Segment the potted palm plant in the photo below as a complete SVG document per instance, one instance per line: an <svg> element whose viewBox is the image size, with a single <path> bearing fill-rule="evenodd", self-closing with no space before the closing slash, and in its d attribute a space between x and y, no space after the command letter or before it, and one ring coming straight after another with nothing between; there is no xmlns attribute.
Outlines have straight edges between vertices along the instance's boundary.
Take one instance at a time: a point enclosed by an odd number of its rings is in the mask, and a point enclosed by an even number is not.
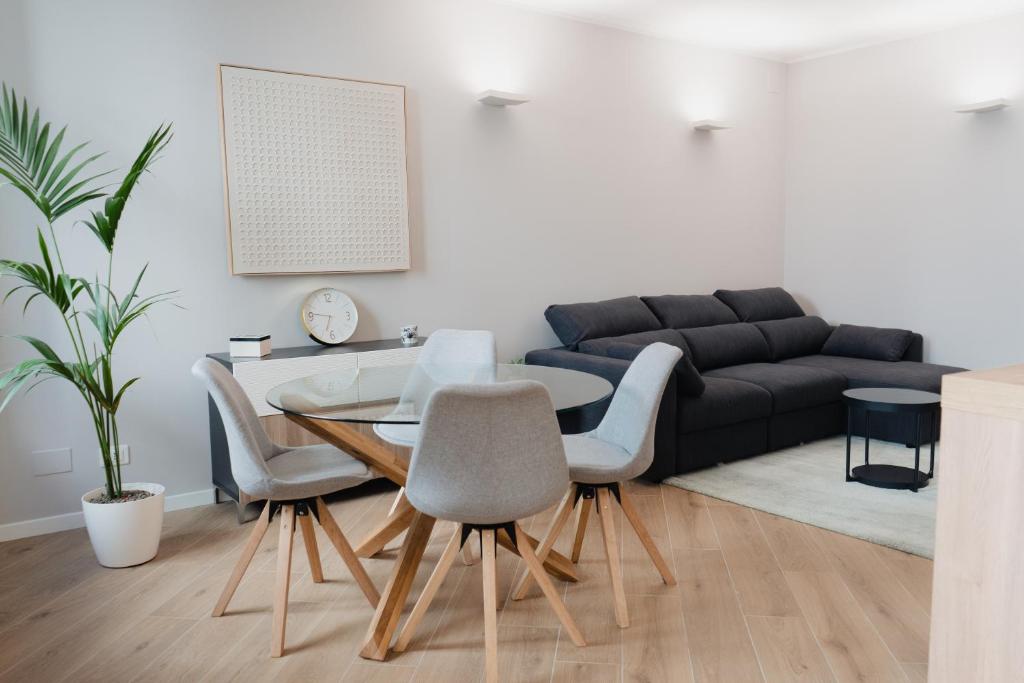
<svg viewBox="0 0 1024 683"><path fill-rule="evenodd" d="M22 311L36 301L47 301L60 320L64 331L60 354L51 344L35 337L15 335L34 350L35 355L0 374L0 411L22 389L52 378L65 379L79 392L93 421L105 472L105 485L82 496L84 518L97 559L103 566L120 567L140 564L156 556L163 518L163 487L157 484L122 483L117 415L126 392L139 378L116 382L113 367L114 346L126 328L158 304L167 301L175 292L143 296L138 292L147 267L143 267L120 297L112 289L113 254L122 215L131 193L171 139L170 125L162 125L153 133L119 183L108 183L110 171L93 173L94 165L101 155L83 153L86 143L63 149L66 126L56 133L49 123L41 123L38 108L31 114L26 99L19 104L16 94L3 84L0 99L0 177L30 200L42 216L46 231L37 227L39 262L0 259L0 274L17 280L5 295L4 304L17 291L27 294ZM66 272L56 225L76 209L85 210L92 203L95 207L75 223L87 227L107 251L105 272L90 279Z"/></svg>

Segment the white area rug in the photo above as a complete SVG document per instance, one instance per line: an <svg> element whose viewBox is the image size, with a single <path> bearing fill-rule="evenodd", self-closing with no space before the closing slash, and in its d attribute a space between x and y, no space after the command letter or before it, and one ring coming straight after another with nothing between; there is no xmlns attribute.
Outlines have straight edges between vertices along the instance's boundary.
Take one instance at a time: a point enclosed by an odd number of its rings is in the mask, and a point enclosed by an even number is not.
<svg viewBox="0 0 1024 683"><path fill-rule="evenodd" d="M668 478L664 483L771 513L929 558L934 556L935 516L938 475L916 493L906 490L882 489L844 480L845 435ZM871 462L912 466L914 451L901 445L871 440ZM863 464L863 439L854 437L850 466ZM922 470L927 470L928 447L921 448ZM936 447L936 469L940 449Z"/></svg>

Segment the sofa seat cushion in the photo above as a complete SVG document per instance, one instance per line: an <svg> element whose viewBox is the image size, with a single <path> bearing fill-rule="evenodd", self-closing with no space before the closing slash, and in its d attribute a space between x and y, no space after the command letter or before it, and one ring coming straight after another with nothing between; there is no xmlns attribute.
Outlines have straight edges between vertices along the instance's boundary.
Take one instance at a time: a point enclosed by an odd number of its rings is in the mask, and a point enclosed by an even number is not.
<svg viewBox="0 0 1024 683"><path fill-rule="evenodd" d="M694 432L769 417L772 410L772 396L766 389L748 382L709 376L705 376L705 390L700 397L678 397L679 432Z"/></svg>
<svg viewBox="0 0 1024 683"><path fill-rule="evenodd" d="M735 312L741 322L754 322L803 316L805 313L789 292L780 287L770 287L766 288L745 290L726 290L722 289L715 291L713 295L722 301Z"/></svg>
<svg viewBox="0 0 1024 683"><path fill-rule="evenodd" d="M655 330L662 327L657 318L645 304L637 296L629 296L605 301L570 304L550 305L545 311L545 317L561 342L572 350L576 350L576 345L585 340Z"/></svg>
<svg viewBox="0 0 1024 683"><path fill-rule="evenodd" d="M608 349L614 345L629 344L644 346L657 342L663 342L681 349L688 355L689 350L682 336L678 331L669 329L660 329L650 331L591 339L580 342L578 346L578 351L593 355L608 356Z"/></svg>
<svg viewBox="0 0 1024 683"><path fill-rule="evenodd" d="M701 372L723 367L745 363L765 362L771 358L768 344L763 335L754 325L747 323L734 323L730 324L680 330L690 351L694 364Z"/></svg>
<svg viewBox="0 0 1024 683"><path fill-rule="evenodd" d="M941 388L941 379L943 375L962 371L962 368L910 361L900 361L894 362L835 356L812 355L784 360L780 364L790 366L800 366L827 369L841 374L846 377L850 388L873 387L893 387L908 388L939 393Z"/></svg>
<svg viewBox="0 0 1024 683"><path fill-rule="evenodd" d="M705 380L711 377L743 381L762 387L771 394L774 415L841 401L842 392L847 388L847 380L842 374L825 368L810 367L795 365L784 365L776 363L753 363L722 368L705 373Z"/></svg>
<svg viewBox="0 0 1024 683"><path fill-rule="evenodd" d="M662 296L640 297L661 322L663 327L677 329L701 327L739 322L735 313L723 302L712 295L660 295Z"/></svg>

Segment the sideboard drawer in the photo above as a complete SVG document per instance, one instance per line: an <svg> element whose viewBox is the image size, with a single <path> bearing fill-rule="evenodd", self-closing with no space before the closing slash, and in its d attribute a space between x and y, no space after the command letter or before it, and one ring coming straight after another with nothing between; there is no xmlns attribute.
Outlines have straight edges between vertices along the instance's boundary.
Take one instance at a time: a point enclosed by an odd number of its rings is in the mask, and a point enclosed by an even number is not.
<svg viewBox="0 0 1024 683"><path fill-rule="evenodd" d="M422 349L421 345L416 347L402 348L362 352L357 353L358 365L359 368L380 367L411 364L415 362Z"/></svg>

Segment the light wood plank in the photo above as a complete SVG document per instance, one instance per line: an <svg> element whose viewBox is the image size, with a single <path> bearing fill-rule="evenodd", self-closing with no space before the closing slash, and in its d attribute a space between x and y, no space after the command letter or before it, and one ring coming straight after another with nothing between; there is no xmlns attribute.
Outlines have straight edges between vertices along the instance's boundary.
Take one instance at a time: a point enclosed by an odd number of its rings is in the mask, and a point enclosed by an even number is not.
<svg viewBox="0 0 1024 683"><path fill-rule="evenodd" d="M675 564L683 601L683 612L696 681L718 681L725 683L763 680L757 657L721 550L710 549L675 548Z"/></svg>
<svg viewBox="0 0 1024 683"><path fill-rule="evenodd" d="M623 680L636 682L671 681L677 683L685 683L693 680L688 639L683 617L682 599L677 596L632 596L632 626L622 633L623 655Z"/></svg>
<svg viewBox="0 0 1024 683"><path fill-rule="evenodd" d="M806 526L799 522L754 509L753 513L766 538L782 571L829 571L831 566L818 547L811 542Z"/></svg>
<svg viewBox="0 0 1024 683"><path fill-rule="evenodd" d="M769 683L808 682L822 683L834 681L834 677L805 619L801 617L748 616L747 622L764 675Z"/></svg>
<svg viewBox="0 0 1024 683"><path fill-rule="evenodd" d="M571 549L571 560L574 564L579 562L582 550L582 547L587 529L590 512L593 504L593 499L589 498L582 498L577 507L574 525L575 532Z"/></svg>
<svg viewBox="0 0 1024 683"><path fill-rule="evenodd" d="M907 553L891 548L871 544L872 550L882 560L903 586L915 599L920 607L927 613L931 613L933 578L933 562L928 559Z"/></svg>
<svg viewBox="0 0 1024 683"><path fill-rule="evenodd" d="M356 554L349 544L344 534L338 526L332 514L322 499L318 498L317 505L319 510L321 527L322 527L352 576L371 605L375 607L380 599L379 593Z"/></svg>
<svg viewBox="0 0 1024 683"><path fill-rule="evenodd" d="M401 630L393 648L394 652L404 652L414 636L419 625L437 594L459 551L461 536L461 525L457 525L440 559L434 569L428 581Z"/></svg>
<svg viewBox="0 0 1024 683"><path fill-rule="evenodd" d="M217 617L222 616L226 610L230 601L257 551L269 526L270 516L272 506L268 501L264 507L252 530L251 534L234 568L230 577L213 609L212 616Z"/></svg>
<svg viewBox="0 0 1024 683"><path fill-rule="evenodd" d="M322 570L320 554L317 542L312 518L310 514L298 516L298 519L312 579L316 583L322 583L324 579Z"/></svg>
<svg viewBox="0 0 1024 683"><path fill-rule="evenodd" d="M810 529L814 540L829 558L833 566L897 660L907 662L926 662L928 657L929 616L903 587L882 560L875 554L871 545L865 541L821 529Z"/></svg>
<svg viewBox="0 0 1024 683"><path fill-rule="evenodd" d="M196 620L167 617L145 616L140 619L119 639L100 649L80 666L69 673L65 679L79 683L109 683L113 681L129 681L172 646L186 631L194 626Z"/></svg>
<svg viewBox="0 0 1024 683"><path fill-rule="evenodd" d="M621 680L620 675L620 667L616 665L595 663L555 661L551 683L616 683Z"/></svg>
<svg viewBox="0 0 1024 683"><path fill-rule="evenodd" d="M776 616L800 616L800 610L788 587L772 551L751 510L731 503L713 506L709 509L732 581L738 593L741 607L745 615Z"/></svg>
<svg viewBox="0 0 1024 683"><path fill-rule="evenodd" d="M687 548L718 548L719 544L704 496L700 494L670 486L663 486L663 498L669 523L668 529L672 547L676 549Z"/></svg>
<svg viewBox="0 0 1024 683"><path fill-rule="evenodd" d="M838 681L901 681L905 679L898 664L839 576L832 572L785 572L786 578L816 639L820 645Z"/></svg>

